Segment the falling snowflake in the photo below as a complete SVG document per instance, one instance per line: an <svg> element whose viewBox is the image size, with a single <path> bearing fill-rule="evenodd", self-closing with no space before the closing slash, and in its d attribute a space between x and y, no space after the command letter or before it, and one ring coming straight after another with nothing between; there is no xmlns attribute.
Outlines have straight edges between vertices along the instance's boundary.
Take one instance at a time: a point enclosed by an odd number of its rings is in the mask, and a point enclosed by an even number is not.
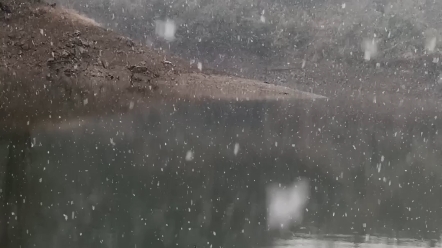
<svg viewBox="0 0 442 248"><path fill-rule="evenodd" d="M264 15L265 14L265 10L263 10L260 17L260 21L263 23L267 22L266 21L266 19Z"/></svg>
<svg viewBox="0 0 442 248"><path fill-rule="evenodd" d="M156 21L156 24L155 31L158 36L164 39L169 42L171 42L175 40L176 25L174 21L172 20L167 19L164 21L159 21L161 20Z"/></svg>
<svg viewBox="0 0 442 248"><path fill-rule="evenodd" d="M236 156L238 154L239 150L240 146L239 148L239 143L235 143L234 148L234 155Z"/></svg>
<svg viewBox="0 0 442 248"><path fill-rule="evenodd" d="M293 183L290 187L281 188L274 184L268 186L267 191L268 200L267 217L269 228L283 228L287 226L291 223L299 223L302 219L304 210L309 198L309 181L305 179Z"/></svg>
<svg viewBox="0 0 442 248"><path fill-rule="evenodd" d="M364 51L364 60L369 61L378 54L377 40L373 38L374 39L364 39L364 41L362 43L362 48Z"/></svg>
<svg viewBox="0 0 442 248"><path fill-rule="evenodd" d="M435 37L430 37L432 38L427 38L426 42L425 43L425 48L429 53L430 51L430 53L435 51L436 46L437 42L437 38Z"/></svg>
<svg viewBox="0 0 442 248"><path fill-rule="evenodd" d="M188 150L190 151L187 151L185 159L187 161L192 161L194 158L194 152L192 150Z"/></svg>

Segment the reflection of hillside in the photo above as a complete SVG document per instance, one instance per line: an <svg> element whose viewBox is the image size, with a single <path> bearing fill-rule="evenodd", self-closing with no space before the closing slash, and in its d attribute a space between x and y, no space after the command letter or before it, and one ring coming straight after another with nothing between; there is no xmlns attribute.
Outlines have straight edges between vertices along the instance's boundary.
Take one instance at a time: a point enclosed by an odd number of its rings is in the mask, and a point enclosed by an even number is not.
<svg viewBox="0 0 442 248"><path fill-rule="evenodd" d="M0 178L0 201L0 247L19 247L25 234L27 213L30 204L25 200L33 194L29 187L28 182L30 175L28 174L30 167L30 133L24 133L22 134L12 135L6 140L7 146L7 151L6 160L1 169L2 175Z"/></svg>
<svg viewBox="0 0 442 248"><path fill-rule="evenodd" d="M289 186L298 176L310 179L311 198L304 214L303 231L321 234L378 234L382 236L438 239L442 214L440 209L441 177L439 169L441 137L438 130L441 121L429 112L418 112L402 116L399 108L395 116L339 109L331 100L325 110L322 102L307 103L300 102L289 105L282 103L212 103L196 104L182 103L153 105L148 108L136 109L123 116L112 116L90 121L70 130L35 130L32 134L32 147L26 158L30 164L28 172L31 193L26 193L27 217L13 233L19 233L25 237L22 241L23 247L35 243L43 247L68 243L73 246L92 247L105 243L117 247L169 247L178 242L181 247L197 245L203 247L209 242L214 247L250 246L268 243L275 234L266 229L265 186L275 182ZM195 151L194 161L185 161L187 150ZM241 148L235 157L234 143L239 143ZM18 164L22 162L10 158L8 162ZM23 191L10 190L16 196ZM25 230L31 232L32 236L24 235Z"/></svg>

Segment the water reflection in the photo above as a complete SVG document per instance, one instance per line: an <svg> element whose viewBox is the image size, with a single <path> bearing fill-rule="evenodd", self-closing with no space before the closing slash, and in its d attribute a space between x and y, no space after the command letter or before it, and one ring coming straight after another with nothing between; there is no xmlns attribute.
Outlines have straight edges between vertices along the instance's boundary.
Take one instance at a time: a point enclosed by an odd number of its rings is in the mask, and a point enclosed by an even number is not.
<svg viewBox="0 0 442 248"><path fill-rule="evenodd" d="M1 141L0 161L2 165L2 194L0 235L1 247L251 247L268 247L295 246L306 238L293 237L293 233L303 232L317 235L314 241L308 241L315 246L370 245L373 239L366 241L365 237L379 236L379 243L387 244L395 239L412 238L429 241L421 243L433 247L439 239L442 214L441 209L441 151L440 118L413 115L400 117L347 112L331 105L325 109L320 102L302 102L286 105L279 103L227 103L213 102L196 103L179 102L171 104L160 103L137 108L126 114L79 121L71 120L54 127L38 128L29 133L12 134ZM283 230L268 230L266 189L271 184L282 188L289 187L301 179L308 180L309 198L302 212L302 222ZM334 236L334 242L322 242L320 237L337 234L352 236L353 240L344 242ZM276 238L293 241L275 241ZM187 158L190 150L193 156Z"/></svg>
<svg viewBox="0 0 442 248"><path fill-rule="evenodd" d="M426 241L409 239L394 239L383 237L371 237L368 235L364 237L340 236L335 235L324 237L319 237L311 235L298 235L293 236L293 239L286 239L288 240L278 239L274 241L273 248L292 247L310 247L314 248L323 247L349 247L353 248L355 247L368 248L370 247L377 248L384 247L382 248L393 247L435 247L436 245L440 246L440 243L436 243L434 240L430 241ZM356 239L363 240L363 242L355 242Z"/></svg>

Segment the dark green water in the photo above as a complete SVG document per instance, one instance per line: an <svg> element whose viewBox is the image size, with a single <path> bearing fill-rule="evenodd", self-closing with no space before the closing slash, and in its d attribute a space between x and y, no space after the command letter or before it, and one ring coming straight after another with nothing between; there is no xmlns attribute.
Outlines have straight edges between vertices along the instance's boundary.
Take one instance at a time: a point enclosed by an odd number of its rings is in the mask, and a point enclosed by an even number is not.
<svg viewBox="0 0 442 248"><path fill-rule="evenodd" d="M356 111L345 111L330 103L296 103L289 105L274 103L209 103L191 104L182 102L135 108L127 114L96 118L71 120L54 127L36 129L26 133L10 133L0 141L1 187L0 247L196 247L320 247L363 246L367 247L410 246L438 246L442 224L442 166L442 137L439 131L441 117L413 112L394 115L368 114ZM301 220L284 230L269 230L267 210L269 184L287 187L301 180L308 182L306 205L300 210Z"/></svg>

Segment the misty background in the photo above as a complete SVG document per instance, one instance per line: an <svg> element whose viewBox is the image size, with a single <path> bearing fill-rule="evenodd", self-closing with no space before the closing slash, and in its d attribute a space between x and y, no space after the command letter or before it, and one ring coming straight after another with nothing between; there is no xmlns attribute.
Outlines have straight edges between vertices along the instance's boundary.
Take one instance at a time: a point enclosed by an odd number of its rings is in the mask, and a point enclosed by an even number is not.
<svg viewBox="0 0 442 248"><path fill-rule="evenodd" d="M404 61L412 67L414 72L419 72L420 77L412 76L415 80L425 81L439 92L441 86L434 85L440 75L431 64L421 60L422 56L439 52L442 2L434 0L280 0L230 0L226 1L206 0L81 0L58 0L64 5L76 9L99 22L104 26L151 46L164 49L189 60L199 61L206 67L246 77L264 80L326 95L335 94L329 87L347 88L352 90L368 87L360 85L360 81L365 79L369 84L395 73L394 78L407 79L411 75L402 75L408 68L394 65ZM173 21L176 25L175 39L170 42L155 35L156 21ZM391 87L401 87L399 79L391 78ZM377 79L374 74L381 75ZM367 57L372 63L367 63Z"/></svg>

